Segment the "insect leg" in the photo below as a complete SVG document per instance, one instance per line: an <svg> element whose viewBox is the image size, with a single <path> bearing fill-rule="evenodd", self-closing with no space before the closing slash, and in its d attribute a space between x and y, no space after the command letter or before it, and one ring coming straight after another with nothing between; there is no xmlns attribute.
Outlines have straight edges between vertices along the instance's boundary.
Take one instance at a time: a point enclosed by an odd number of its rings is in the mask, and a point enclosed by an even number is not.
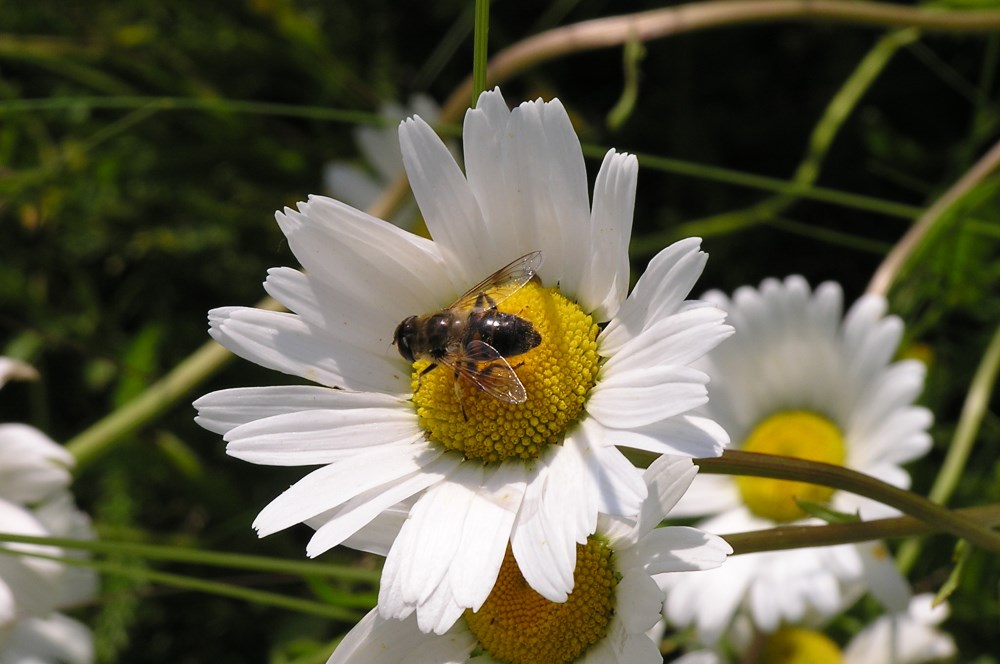
<svg viewBox="0 0 1000 664"><path fill-rule="evenodd" d="M416 390L413 392L419 391L422 381L423 376L438 366L436 363L432 363L422 371L420 373L418 376L418 384Z"/></svg>

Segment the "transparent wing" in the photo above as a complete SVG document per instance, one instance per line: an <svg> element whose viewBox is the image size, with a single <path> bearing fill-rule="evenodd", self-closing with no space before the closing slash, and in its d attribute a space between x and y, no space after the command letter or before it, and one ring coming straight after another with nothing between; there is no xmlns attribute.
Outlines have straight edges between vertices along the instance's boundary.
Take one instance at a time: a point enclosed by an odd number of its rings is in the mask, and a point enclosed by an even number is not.
<svg viewBox="0 0 1000 664"><path fill-rule="evenodd" d="M524 255L505 266L471 288L448 308L453 309L481 311L492 308L502 302L516 292L535 276L543 261L542 251L535 251ZM481 295L488 296L492 301L492 305L483 297L483 302L477 303Z"/></svg>
<svg viewBox="0 0 1000 664"><path fill-rule="evenodd" d="M480 340L473 340L468 343L463 353L448 354L438 360L450 368L459 376L467 380L492 397L504 402L514 404L524 403L527 399L526 390L513 369L507 361L495 348Z"/></svg>

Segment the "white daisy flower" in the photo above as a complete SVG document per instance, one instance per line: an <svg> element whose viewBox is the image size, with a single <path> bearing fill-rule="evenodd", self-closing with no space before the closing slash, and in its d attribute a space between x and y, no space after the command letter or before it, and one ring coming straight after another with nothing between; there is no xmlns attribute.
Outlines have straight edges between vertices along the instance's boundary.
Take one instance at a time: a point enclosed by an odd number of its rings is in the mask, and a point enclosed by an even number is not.
<svg viewBox="0 0 1000 664"><path fill-rule="evenodd" d="M94 659L91 631L77 621L57 612L92 597L96 591L96 577L91 571L62 564L56 561L25 556L0 555L0 662L15 662L87 664ZM87 517L77 510L67 490L73 458L65 449L34 428L20 424L1 424L0 429L0 532L37 537L93 537ZM9 378L35 377L33 369L17 361L0 358L0 386ZM0 545L7 549L56 556L75 555L57 547L11 543Z"/></svg>
<svg viewBox="0 0 1000 664"><path fill-rule="evenodd" d="M414 615L402 620L386 619L373 609L341 642L328 664L376 664L461 662L523 664L538 662L576 662L618 664L658 664L663 660L652 634L660 634L663 593L656 582L674 572L708 569L720 565L733 550L722 539L688 527L654 528L691 482L698 469L687 458L662 456L643 474L650 493L637 522L601 517L596 533L577 546L574 590L563 603L554 603L530 589L508 551L495 587L478 612L469 611L443 635L423 634ZM391 543L391 529L382 530L383 549Z"/></svg>
<svg viewBox="0 0 1000 664"><path fill-rule="evenodd" d="M785 627L755 640L751 634L744 634L732 641L737 661L743 664L772 664L784 662L809 662L813 664L924 664L951 660L958 652L952 636L940 630L939 626L948 616L948 604L933 606L934 595L924 594L913 597L905 610L880 616L859 632L842 648L821 631L803 627ZM698 650L674 660L674 664L726 664L729 660L718 650Z"/></svg>
<svg viewBox="0 0 1000 664"><path fill-rule="evenodd" d="M702 412L726 427L737 449L779 454L842 465L907 489L910 479L902 465L927 453L931 443L927 430L932 418L928 410L912 405L923 386L924 366L916 361L891 362L904 327L898 318L885 315L886 300L872 295L861 298L841 321L842 292L838 284L824 283L812 293L803 278L795 276L782 281L765 280L758 291L748 286L737 290L731 301L717 291L705 297L727 311L737 332L733 339L711 353L700 366L711 376L710 400ZM833 615L867 589L893 611L905 606L910 592L883 545L874 543L758 553L736 557L723 568L700 575L676 575L666 601L666 618L677 626L695 625L703 642L714 643L739 607L744 607L760 630L773 631L783 623L796 624ZM714 533L760 530L786 523L817 523L801 510L794 499L830 504L834 509L869 519L893 515L893 509L848 493L813 485L760 478L700 475L673 513L713 516L697 526Z"/></svg>
<svg viewBox="0 0 1000 664"><path fill-rule="evenodd" d="M905 611L881 616L852 638L844 650L844 664L921 664L951 659L957 654L957 648L951 636L939 629L939 625L949 616L949 608L946 602L934 607L934 595L922 594L912 598Z"/></svg>
<svg viewBox="0 0 1000 664"><path fill-rule="evenodd" d="M378 198L384 190L404 174L403 160L396 125L411 115L418 115L428 123L435 124L439 118L440 108L432 98L424 94L414 94L405 106L392 101L379 108L379 114L387 123L383 126L359 126L354 133L355 142L361 154L363 164L342 160L331 161L324 166L323 179L325 190L331 196L361 210L368 209ZM417 206L410 200L392 214L391 222L402 228L411 229L417 216ZM454 148L449 144L449 151L455 152Z"/></svg>
<svg viewBox="0 0 1000 664"><path fill-rule="evenodd" d="M696 238L677 243L655 257L627 300L629 265L627 256L637 172L636 158L609 150L598 174L591 208L581 147L560 102L527 102L511 112L497 90L485 93L464 120L465 175L430 127L417 117L401 124L400 141L411 186L434 240L425 240L331 199L316 197L276 215L289 245L306 270L271 269L264 288L295 314L234 307L210 311L211 335L239 356L321 385L225 390L196 401L202 426L225 435L230 455L264 465L321 465L265 508L253 524L262 537L306 520L317 529L306 551L313 557L341 543L389 507L411 498L412 509L386 560L379 604L384 618L404 618L416 609L421 629L445 633L466 608L480 609L498 576L508 543L527 582L549 601L563 602L572 588L577 545L595 532L598 513L634 518L647 492L640 473L614 445L692 457L717 456L728 438L718 424L689 412L706 401L706 375L688 365L732 333L718 308L684 300L706 261ZM507 331L503 345L465 309L444 316L471 331L440 342L430 357L447 365L432 372L430 358L414 351L415 363L400 357L432 339L403 335L407 317L445 309L486 275L514 259L511 284L498 288L499 308L493 310L477 286L470 295ZM493 352L484 339L509 348Z"/></svg>

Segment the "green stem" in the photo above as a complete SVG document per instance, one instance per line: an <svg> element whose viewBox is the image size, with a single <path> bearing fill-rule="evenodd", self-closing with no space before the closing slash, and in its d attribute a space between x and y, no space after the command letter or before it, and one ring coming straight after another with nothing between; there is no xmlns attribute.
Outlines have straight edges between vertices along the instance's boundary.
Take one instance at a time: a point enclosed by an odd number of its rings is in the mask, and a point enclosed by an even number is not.
<svg viewBox="0 0 1000 664"><path fill-rule="evenodd" d="M488 47L488 35L490 0L476 0L475 9L474 47L472 89L470 107L475 108L481 93L486 89L487 81Z"/></svg>
<svg viewBox="0 0 1000 664"><path fill-rule="evenodd" d="M778 195L740 210L731 211L641 238L632 251L638 255L646 255L680 237L695 235L704 237L721 232L730 232L769 220L773 221L803 197L839 203L847 196L836 191L834 196L822 196L813 184L818 178L823 161L839 131L860 100L898 51L918 38L919 34L914 28L892 32L881 39L860 62L826 107L823 114L812 131L807 152L790 182L776 181L781 183L781 187L771 187ZM890 203L865 201L865 207L881 212L895 213L910 219L917 217L922 210ZM650 165L640 156L640 161L645 166ZM757 183L763 185L765 178L760 178ZM654 168L658 160L653 160Z"/></svg>
<svg viewBox="0 0 1000 664"><path fill-rule="evenodd" d="M836 0L709 0L631 14L591 20L559 27L533 36L499 52L491 59L488 76L491 81L502 82L540 63L570 54L618 46L633 38L644 42L669 36L718 27L769 21L790 20L826 23L843 22L859 25L891 27L914 27L929 31L990 33L1000 29L1000 10L950 10L938 8L926 8L875 2ZM464 114L472 88L472 79L467 79L444 103L441 120L452 121Z"/></svg>
<svg viewBox="0 0 1000 664"><path fill-rule="evenodd" d="M0 555L15 555L55 561L67 565L92 569L104 575L121 576L143 582L147 582L236 599L252 603L276 607L333 619L355 622L361 618L356 612L333 605L295 598L276 593L251 589L235 585L142 568L131 567L116 563L77 558L53 556L38 553L15 550L0 547Z"/></svg>
<svg viewBox="0 0 1000 664"><path fill-rule="evenodd" d="M121 96L90 96L29 99L13 99L0 101L0 114L75 109L79 108L96 109L142 109L150 111L209 111L300 118L356 124L365 124L379 126L385 125L389 120L376 114L367 112L323 107L241 100L206 98Z"/></svg>
<svg viewBox="0 0 1000 664"><path fill-rule="evenodd" d="M896 487L859 472L839 466L795 458L733 450L726 450L721 457L694 460L703 473L747 475L812 483L854 493L896 508L942 531L967 540L988 551L1000 554L1000 534L982 526L966 516L951 511L916 494Z"/></svg>
<svg viewBox="0 0 1000 664"><path fill-rule="evenodd" d="M734 547L734 555L768 551L834 545L932 534L939 531L920 520L907 516L861 522L810 526L782 526L760 531L726 534L721 536ZM962 515L986 528L1000 526L1000 505L995 504L955 510L951 513Z"/></svg>
<svg viewBox="0 0 1000 664"><path fill-rule="evenodd" d="M179 547L143 544L132 542L101 539L97 540L86 540L50 537L39 537L0 533L0 542L33 544L77 550L98 554L129 555L145 559L211 566L299 576L321 576L353 582L362 582L374 585L378 583L379 573L373 570L364 570L348 566L302 561L291 561L283 559Z"/></svg>
<svg viewBox="0 0 1000 664"><path fill-rule="evenodd" d="M978 367L967 394L954 435L948 448L947 454L928 496L929 500L942 505L946 504L960 480L988 407L992 392L1000 370L1000 327L998 327ZM909 570L919 554L920 545L918 540L909 540L902 545L897 556L898 565L904 571Z"/></svg>
<svg viewBox="0 0 1000 664"><path fill-rule="evenodd" d="M986 412L1000 368L1000 327L998 327L993 336L973 379L966 397L953 438L949 447L945 460L928 496L930 500L940 504L945 504L951 496L960 479Z"/></svg>
<svg viewBox="0 0 1000 664"><path fill-rule="evenodd" d="M213 341L209 341L182 362L165 376L128 403L112 412L66 443L66 447L76 459L76 473L80 471L118 443L170 408L179 400L224 365L232 356L227 350Z"/></svg>
<svg viewBox="0 0 1000 664"><path fill-rule="evenodd" d="M1000 166L1000 141L985 154L950 188L926 210L886 257L874 274L867 288L868 293L886 295L890 287L898 278L903 269L911 264L921 249L930 245L942 222L950 218L949 212L961 202L963 198Z"/></svg>

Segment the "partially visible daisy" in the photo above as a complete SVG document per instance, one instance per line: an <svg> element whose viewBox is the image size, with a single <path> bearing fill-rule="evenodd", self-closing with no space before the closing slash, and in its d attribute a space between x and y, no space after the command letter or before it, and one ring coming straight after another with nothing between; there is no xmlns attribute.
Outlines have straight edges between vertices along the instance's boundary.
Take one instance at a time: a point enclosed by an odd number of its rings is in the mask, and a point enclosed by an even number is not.
<svg viewBox="0 0 1000 664"><path fill-rule="evenodd" d="M953 658L958 652L952 636L938 628L949 616L949 607L945 602L935 607L933 594L921 594L912 598L906 610L881 616L852 638L844 650L844 664L923 664Z"/></svg>
<svg viewBox="0 0 1000 664"><path fill-rule="evenodd" d="M290 247L307 271L272 268L264 288L294 314L233 307L210 311L211 335L237 355L321 385L227 390L198 399L199 424L226 436L229 454L258 464L320 466L265 508L253 524L262 536L304 521L318 528L306 550L313 557L341 543L393 505L407 500L413 506L387 557L379 601L382 617L403 619L416 610L420 629L445 633L466 608L480 609L493 587L509 546L530 587L552 602L563 602L572 589L577 547L595 532L598 514L635 518L647 493L641 474L615 446L686 456L718 456L728 438L718 424L690 412L706 401L706 374L689 366L731 333L717 307L685 300L707 259L696 238L679 242L656 255L628 298L628 247L637 174L636 157L609 150L596 179L591 207L582 149L560 102L527 102L510 112L498 90L483 94L464 122L465 174L428 125L417 117L401 124L400 137L407 174L434 241L422 239L334 200L318 197L276 215ZM525 321L537 334L538 345L508 360L525 395L521 402L494 397L444 366L430 372L430 360L405 361L393 346L395 329L411 315L440 311L500 266L536 251L545 262L519 274L534 277L499 303L499 311ZM453 349L480 354L481 338L451 342ZM494 358L481 363L492 372L507 364Z"/></svg>
<svg viewBox="0 0 1000 664"><path fill-rule="evenodd" d="M358 127L354 133L355 142L361 154L363 164L345 160L330 161L324 166L323 179L325 190L333 197L361 210L368 209L387 187L394 183L404 172L403 160L398 137L397 124L412 115L418 115L430 124L436 123L441 110L432 98L424 93L411 96L406 106L391 101L379 108L379 116L385 120L385 124L379 127L367 126ZM417 216L416 204L410 201L401 206L392 216L391 221L401 228L411 229Z"/></svg>
<svg viewBox="0 0 1000 664"><path fill-rule="evenodd" d="M0 555L0 663L14 662L87 664L93 660L92 635L83 624L57 612L94 596L97 578L92 572L53 561L29 556ZM87 538L93 536L87 517L76 508L68 491L73 458L66 450L32 427L20 424L1 424L0 429L0 532L37 537ZM0 386L10 378L34 377L34 370L22 363L0 357ZM53 556L75 555L57 547L21 544L0 544L7 549Z"/></svg>
<svg viewBox="0 0 1000 664"><path fill-rule="evenodd" d="M958 653L952 636L938 628L948 615L947 603L934 607L932 594L924 594L913 597L906 608L899 612L881 615L859 632L842 648L821 631L804 627L786 627L757 639L735 639L736 660L742 664L876 664L928 664L934 662L948 661ZM673 661L673 664L726 664L727 660L718 650L702 650L689 653Z"/></svg>
<svg viewBox="0 0 1000 664"><path fill-rule="evenodd" d="M795 276L782 281L765 280L760 289L738 288L732 300L715 291L705 297L725 310L737 331L732 340L712 352L700 365L711 377L710 400L702 412L727 428L736 449L778 454L843 465L906 489L911 478L901 466L927 453L931 413L912 404L923 388L924 366L916 361L892 362L904 326L896 316L886 316L886 302L882 297L866 296L858 301L841 321L842 293L839 285L824 282L813 294L803 278ZM712 643L726 628L737 609L744 606L759 629L772 632L784 623L797 624L808 617L821 618L835 614L867 589L892 610L904 608L910 592L883 545L875 543L759 553L739 556L724 567L700 576L675 575L666 604L667 619L677 626L695 625L702 640ZM758 530L789 523L811 523L794 499L830 504L834 509L869 519L893 515L893 509L848 493L808 484L749 477L699 476L674 514L714 515L697 526L714 533Z"/></svg>
<svg viewBox="0 0 1000 664"><path fill-rule="evenodd" d="M595 533L577 547L574 590L563 604L551 602L529 588L510 554L506 556L496 585L479 611L468 610L450 630L441 635L423 634L414 616L401 620L383 618L374 609L345 637L329 660L329 664L376 664L462 662L521 664L564 662L623 664L658 664L663 660L652 634L662 634L660 609L664 595L657 581L673 572L709 569L720 565L733 550L722 539L688 527L655 528L690 483L698 469L686 458L662 456L643 474L650 491L638 521L602 518ZM382 538L391 541L391 533L383 533Z"/></svg>

